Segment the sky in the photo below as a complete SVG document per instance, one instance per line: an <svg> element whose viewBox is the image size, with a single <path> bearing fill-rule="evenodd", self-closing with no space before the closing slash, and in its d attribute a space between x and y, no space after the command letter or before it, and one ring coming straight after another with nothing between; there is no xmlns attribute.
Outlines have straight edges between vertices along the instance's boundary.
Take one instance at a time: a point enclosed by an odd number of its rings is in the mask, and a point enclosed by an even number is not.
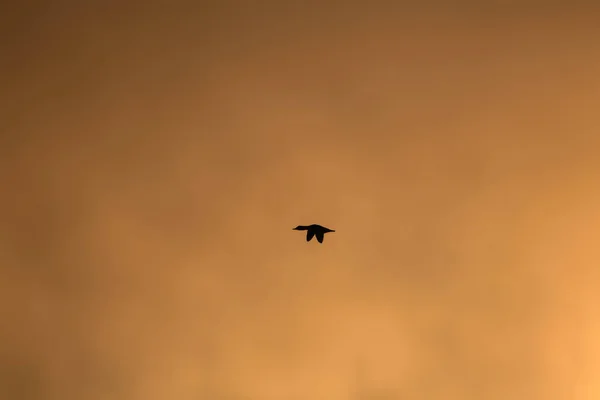
<svg viewBox="0 0 600 400"><path fill-rule="evenodd" d="M600 233L600 74L600 10L587 3L526 1L306 2L61 1L7 3L0 15L0 180L0 390L13 400L337 400L348 399L459 400L592 400L600 397L599 237ZM291 228L314 223L336 229L320 244Z"/></svg>

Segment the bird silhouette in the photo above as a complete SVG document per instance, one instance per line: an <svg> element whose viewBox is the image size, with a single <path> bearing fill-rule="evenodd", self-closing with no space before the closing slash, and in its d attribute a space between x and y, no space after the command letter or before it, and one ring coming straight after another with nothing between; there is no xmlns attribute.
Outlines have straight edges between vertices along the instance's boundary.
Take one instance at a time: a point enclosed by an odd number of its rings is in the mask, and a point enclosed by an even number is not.
<svg viewBox="0 0 600 400"><path fill-rule="evenodd" d="M318 242L323 243L325 233L331 232L335 232L335 231L316 224L313 224L308 226L304 226L300 225L292 229L301 231L306 230L307 232L306 238L307 242L311 241L314 236L316 236Z"/></svg>

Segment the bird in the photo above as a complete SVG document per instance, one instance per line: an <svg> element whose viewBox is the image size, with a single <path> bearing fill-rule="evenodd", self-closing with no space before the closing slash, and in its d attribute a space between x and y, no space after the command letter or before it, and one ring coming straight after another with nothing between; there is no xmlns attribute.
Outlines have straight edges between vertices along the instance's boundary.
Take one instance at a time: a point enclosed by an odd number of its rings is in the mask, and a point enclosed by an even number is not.
<svg viewBox="0 0 600 400"><path fill-rule="evenodd" d="M316 224L311 225L307 226L300 225L292 229L302 231L306 230L307 232L306 238L307 242L311 241L314 236L316 236L318 242L323 243L325 233L332 232L336 231Z"/></svg>

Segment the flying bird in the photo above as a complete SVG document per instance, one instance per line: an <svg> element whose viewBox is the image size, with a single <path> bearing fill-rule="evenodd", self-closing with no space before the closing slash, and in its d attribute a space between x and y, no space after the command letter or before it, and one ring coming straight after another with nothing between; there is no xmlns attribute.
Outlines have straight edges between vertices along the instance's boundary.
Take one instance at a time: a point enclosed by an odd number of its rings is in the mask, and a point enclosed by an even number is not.
<svg viewBox="0 0 600 400"><path fill-rule="evenodd" d="M304 226L300 225L292 230L299 230L303 231L306 230L307 232L306 238L307 242L311 240L315 235L318 242L323 243L325 233L331 232L335 232L335 231L316 224L313 224L308 226Z"/></svg>

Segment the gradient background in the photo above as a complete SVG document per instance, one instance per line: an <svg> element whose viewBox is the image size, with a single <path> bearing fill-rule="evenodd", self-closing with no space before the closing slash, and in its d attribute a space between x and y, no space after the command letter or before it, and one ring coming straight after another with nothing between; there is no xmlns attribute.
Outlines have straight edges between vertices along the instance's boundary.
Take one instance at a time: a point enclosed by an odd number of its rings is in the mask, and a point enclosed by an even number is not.
<svg viewBox="0 0 600 400"><path fill-rule="evenodd" d="M0 391L7 400L186 400L190 399L323 400L351 399L578 400L600 398L600 157L600 12L583 3L499 2L337 3L246 2L86 1L5 4L0 15L1 59L0 94L0 219ZM319 223L336 230L320 245L291 230L295 225Z"/></svg>

